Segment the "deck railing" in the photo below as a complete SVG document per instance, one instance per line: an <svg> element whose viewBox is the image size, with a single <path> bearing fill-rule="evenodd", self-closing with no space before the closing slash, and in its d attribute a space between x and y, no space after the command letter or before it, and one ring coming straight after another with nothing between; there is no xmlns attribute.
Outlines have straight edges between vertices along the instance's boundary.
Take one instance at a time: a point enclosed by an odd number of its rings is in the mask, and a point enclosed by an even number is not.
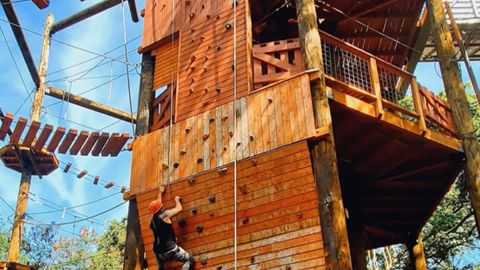
<svg viewBox="0 0 480 270"><path fill-rule="evenodd" d="M379 58L348 43L321 31L323 64L327 85L362 100L375 105L377 116L381 117L385 111L392 112L417 123L423 133L429 128L437 130L454 136L454 129L451 119L452 119L448 104L437 98L429 91L423 88L420 89L415 77L411 74ZM304 70L298 38L253 45L254 83L255 89L289 77Z"/></svg>

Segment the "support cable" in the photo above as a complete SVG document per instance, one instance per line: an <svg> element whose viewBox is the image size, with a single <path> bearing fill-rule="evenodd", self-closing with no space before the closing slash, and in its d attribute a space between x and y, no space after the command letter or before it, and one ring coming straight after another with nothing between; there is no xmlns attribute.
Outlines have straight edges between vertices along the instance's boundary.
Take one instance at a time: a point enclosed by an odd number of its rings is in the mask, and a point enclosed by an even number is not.
<svg viewBox="0 0 480 270"><path fill-rule="evenodd" d="M122 16L123 34L124 44L125 63L128 63L128 59L127 38L126 20L125 15L125 0L122 0ZM132 98L130 81L129 68L127 64L125 64L126 75L127 79L127 86L129 102L130 114L133 115L133 111ZM131 121L132 133L133 134L135 134L135 125L132 117Z"/></svg>

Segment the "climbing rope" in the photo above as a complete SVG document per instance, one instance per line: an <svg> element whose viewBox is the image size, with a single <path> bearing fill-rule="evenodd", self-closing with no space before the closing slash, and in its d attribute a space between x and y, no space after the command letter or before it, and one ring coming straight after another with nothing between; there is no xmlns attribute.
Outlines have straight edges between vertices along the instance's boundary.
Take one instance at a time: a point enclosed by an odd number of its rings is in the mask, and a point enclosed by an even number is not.
<svg viewBox="0 0 480 270"><path fill-rule="evenodd" d="M131 91L130 80L128 61L127 37L126 23L125 12L125 0L122 0L122 13L123 39L124 43L123 44L124 48L125 60L125 66L127 81L128 94L129 102L130 114L134 115L133 114L133 110L132 99ZM132 118L131 120L132 134L135 134L135 125Z"/></svg>
<svg viewBox="0 0 480 270"><path fill-rule="evenodd" d="M233 89L234 93L233 98L233 133L234 134L233 138L234 142L233 145L234 165L233 163L234 169L233 175L234 177L234 269L236 270L238 266L238 245L237 236L238 232L237 223L237 164L237 119L236 115L237 105L237 4L237 0L232 0L233 2L234 15L233 24L234 35L233 42L233 55L234 53L233 62Z"/></svg>

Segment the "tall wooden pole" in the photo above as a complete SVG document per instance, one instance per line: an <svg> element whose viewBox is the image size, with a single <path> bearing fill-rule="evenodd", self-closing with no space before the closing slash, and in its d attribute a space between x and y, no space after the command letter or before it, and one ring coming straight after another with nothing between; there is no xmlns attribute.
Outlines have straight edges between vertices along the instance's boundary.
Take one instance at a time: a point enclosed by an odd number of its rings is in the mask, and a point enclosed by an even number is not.
<svg viewBox="0 0 480 270"><path fill-rule="evenodd" d="M426 259L424 251L422 237L420 233L417 239L413 239L411 242L407 243L407 247L409 252L411 267L411 269L418 270L427 270Z"/></svg>
<svg viewBox="0 0 480 270"><path fill-rule="evenodd" d="M31 180L31 168L25 168L25 170L22 174L17 200L14 219L7 260L10 262L18 262L22 238L23 222L27 205ZM43 97L45 90L45 78L48 65L48 59L50 44L50 30L53 23L53 14L48 14L45 24L45 28L42 49L40 63L39 75L40 83L35 93L33 107L31 115L31 121L39 121Z"/></svg>
<svg viewBox="0 0 480 270"><path fill-rule="evenodd" d="M151 110L151 102L153 98L153 81L155 62L155 58L148 52L143 54L142 59L142 65L137 114L136 136L141 136L147 134L149 131L151 119L150 120ZM136 270L143 269L144 255L144 251L136 199L131 199L129 203L127 230L125 256L123 270Z"/></svg>
<svg viewBox="0 0 480 270"><path fill-rule="evenodd" d="M313 162L313 169L319 197L319 208L324 246L326 253L326 269L340 269L345 270L352 269L351 259L347 233L345 213L340 186L340 182L338 173L336 153L334 141L331 115L328 98L326 92L326 86L322 63L321 44L320 36L318 31L317 18L315 7L314 0L296 0L297 13L300 41L304 65L307 70L312 69L318 69L320 74L320 79L311 82L311 87L316 127L322 127L327 126L329 129L329 135L325 139L311 145L311 151Z"/></svg>
<svg viewBox="0 0 480 270"><path fill-rule="evenodd" d="M466 97L458 66L455 60L455 52L451 34L447 22L444 8L442 0L427 0L427 7L429 11L429 18L432 23L436 49L440 64L444 85L448 100L452 108L453 117L458 135L462 142L466 158L466 163L465 172L471 203L474 213L479 234L480 234L480 146L477 140L471 112Z"/></svg>
<svg viewBox="0 0 480 270"><path fill-rule="evenodd" d="M454 18L453 13L448 2L445 2L445 7L447 11L451 24L455 38L456 39L461 52L464 59L463 59L473 87L478 102L480 105L480 92L479 87L474 74L470 61L469 57L468 52L463 42L463 40L459 29Z"/></svg>

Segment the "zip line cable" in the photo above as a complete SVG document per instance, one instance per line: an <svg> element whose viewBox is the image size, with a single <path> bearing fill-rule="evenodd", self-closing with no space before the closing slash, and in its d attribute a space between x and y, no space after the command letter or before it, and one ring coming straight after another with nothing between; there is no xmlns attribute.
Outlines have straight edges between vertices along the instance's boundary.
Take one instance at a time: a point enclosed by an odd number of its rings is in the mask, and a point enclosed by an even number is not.
<svg viewBox="0 0 480 270"><path fill-rule="evenodd" d="M125 8L125 0L122 0L122 17L123 35L124 43L125 63L128 63L128 59L127 40L127 31L126 27ZM129 102L130 112L133 116L133 109L132 100L131 87L130 82L129 69L128 65L125 65L125 69L126 71L128 96ZM135 134L135 125L132 117L131 121L132 133L132 135Z"/></svg>
<svg viewBox="0 0 480 270"><path fill-rule="evenodd" d="M52 37L51 40L63 45L88 53L101 57L105 57L111 60L119 62L130 66L135 66L139 64L137 63L130 63L119 60L90 50L59 40ZM18 24L13 23L3 18L0 18L0 21L14 26L22 29L26 31L43 37L43 34L36 31L20 25Z"/></svg>
<svg viewBox="0 0 480 270"><path fill-rule="evenodd" d="M52 75L66 70L69 69L79 66L92 61L98 58L113 52L123 47L124 46L123 43L122 44L114 48L107 51L101 56L95 56L77 63L66 67L64 68L59 69L52 72L47 73L47 75ZM129 40L127 43L128 44L140 38L143 35L139 35ZM131 51L135 51L137 50L136 48ZM120 57L124 55L122 53L122 55Z"/></svg>
<svg viewBox="0 0 480 270"><path fill-rule="evenodd" d="M0 200L10 209L14 212L15 212L15 209L3 198L0 194Z"/></svg>
<svg viewBox="0 0 480 270"><path fill-rule="evenodd" d="M3 3L1 3L2 7L4 5L8 5L17 3L30 2L30 0L18 0L14 1L11 1Z"/></svg>
<svg viewBox="0 0 480 270"><path fill-rule="evenodd" d="M58 223L50 223L52 224L44 223L35 223L28 221L24 219L22 221L29 224L39 226L46 226L50 225L59 226L63 226L81 222L87 221L93 218L95 218L102 215L114 210L125 204L128 201L125 201L112 207L108 209L94 215L78 220L66 222Z"/></svg>
<svg viewBox="0 0 480 270"><path fill-rule="evenodd" d="M54 213L61 212L72 209L74 209L85 206L90 205L95 203L118 195L122 193L119 192L117 192L100 198L93 201L88 202L72 206L66 207L60 210L45 211L41 212L28 213L28 215L38 215Z"/></svg>

